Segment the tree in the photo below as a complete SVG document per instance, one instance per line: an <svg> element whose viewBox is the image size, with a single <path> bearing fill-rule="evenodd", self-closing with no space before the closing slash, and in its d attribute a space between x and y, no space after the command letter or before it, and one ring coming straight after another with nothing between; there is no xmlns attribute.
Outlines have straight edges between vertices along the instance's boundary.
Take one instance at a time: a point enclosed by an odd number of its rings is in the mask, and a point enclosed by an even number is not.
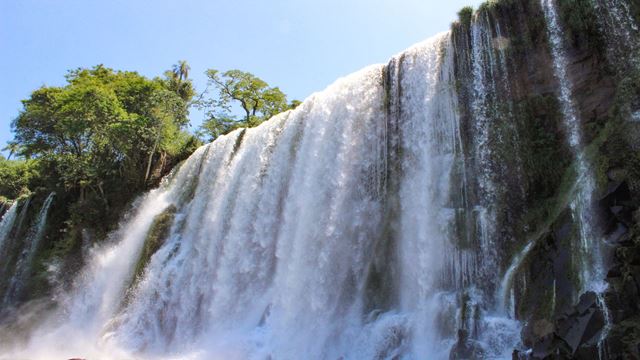
<svg viewBox="0 0 640 360"><path fill-rule="evenodd" d="M265 81L250 73L237 70L230 70L220 75L218 70L210 69L206 72L208 79L208 85L213 87L216 91L212 97L199 101L200 108L205 110L206 119L201 129L210 136L212 140L220 135L238 127L253 127L279 113L289 109L286 96L278 87L270 87ZM233 114L233 106L239 106L243 113L242 119L237 119Z"/></svg>
<svg viewBox="0 0 640 360"><path fill-rule="evenodd" d="M298 106L302 104L303 103L299 100L293 99L289 105L289 109L294 109L298 107Z"/></svg>
<svg viewBox="0 0 640 360"><path fill-rule="evenodd" d="M39 171L36 160L11 160L0 158L0 198L14 199L24 194L28 194L30 185L33 180L39 176Z"/></svg>
<svg viewBox="0 0 640 360"><path fill-rule="evenodd" d="M23 101L23 109L12 125L15 135L14 142L22 147L20 152L28 157L33 157L51 171L43 171L67 192L77 193L80 202L91 203L92 199L98 199L107 208L114 202L122 202L128 197L117 195L136 193L148 186L153 165L164 167L168 156L182 158L193 150L197 143L194 137L183 130L188 122L188 99L175 91L171 84L162 79L148 79L134 72L113 71L100 65L90 69L77 69L67 73L67 85L62 87L43 87L34 91L29 99ZM175 79L184 84L188 83L188 68L185 63L179 68Z"/></svg>
<svg viewBox="0 0 640 360"><path fill-rule="evenodd" d="M21 148L20 144L15 141L9 141L6 146L1 150L4 151L8 151L9 153L7 159L8 160L10 160L12 156L21 154L20 153Z"/></svg>
<svg viewBox="0 0 640 360"><path fill-rule="evenodd" d="M190 67L184 59L177 62L179 63L173 65L172 69L165 72L165 80L167 88L179 95L186 103L189 103L192 99L195 93L192 82L189 78Z"/></svg>

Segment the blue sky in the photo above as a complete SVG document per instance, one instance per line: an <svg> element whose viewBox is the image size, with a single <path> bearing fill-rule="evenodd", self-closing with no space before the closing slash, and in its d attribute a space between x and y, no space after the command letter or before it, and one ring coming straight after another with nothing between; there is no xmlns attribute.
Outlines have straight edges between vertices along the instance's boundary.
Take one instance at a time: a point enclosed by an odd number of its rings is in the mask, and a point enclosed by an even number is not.
<svg viewBox="0 0 640 360"><path fill-rule="evenodd" d="M385 62L389 57L413 44L447 29L461 7L481 4L479 0L241 0L230 1L210 0L101 0L0 0L0 68L4 69L0 87L0 145L11 139L10 124L21 108L20 100L27 98L31 91L43 85L64 85L64 75L68 69L104 64L115 69L136 71L150 77L161 74L179 60L188 60L197 90L202 90L205 85L204 71L209 68L224 70L235 68L254 73L272 85L280 87L289 97L302 100L312 93L321 90L338 78L373 63ZM200 120L198 114L193 114L192 121L196 126Z"/></svg>

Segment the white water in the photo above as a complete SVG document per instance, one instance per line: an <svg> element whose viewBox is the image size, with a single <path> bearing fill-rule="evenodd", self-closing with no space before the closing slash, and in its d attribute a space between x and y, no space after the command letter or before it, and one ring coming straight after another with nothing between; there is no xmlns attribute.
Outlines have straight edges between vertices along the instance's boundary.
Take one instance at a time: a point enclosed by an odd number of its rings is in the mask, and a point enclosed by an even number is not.
<svg viewBox="0 0 640 360"><path fill-rule="evenodd" d="M558 15L552 0L541 0L547 25L554 68L554 73L559 83L559 98L567 132L569 144L574 153L574 161L576 173L576 180L574 190L574 197L570 203L573 218L578 227L580 243L577 253L581 271L581 284L580 294L590 290L597 294L598 304L604 315L605 326L598 345L600 355L603 351L603 342L610 328L611 319L603 294L607 287L605 280L606 271L604 266L601 246L602 242L596 232L592 197L595 190L595 181L590 165L585 157L580 127L580 119L573 101L573 85L567 74L568 60L564 50L563 37L563 32L558 20Z"/></svg>
<svg viewBox="0 0 640 360"><path fill-rule="evenodd" d="M496 238L496 201L498 196L495 182L496 166L491 141L495 139L495 134L491 134L492 123L497 120L496 115L489 96L496 93L495 85L496 73L494 55L490 30L479 14L475 15L471 28L473 79L473 94L471 104L474 129L474 142L473 142L476 166L475 172L479 188L478 193L479 201L474 210L479 231L478 237L482 251L480 252L481 270L484 277L491 277L497 269Z"/></svg>
<svg viewBox="0 0 640 360"><path fill-rule="evenodd" d="M525 245L525 246L513 259L501 281L498 293L498 308L507 313L511 318L515 318L515 308L514 299L512 298L513 292L513 280L523 261L528 255L535 244L535 241L531 241Z"/></svg>
<svg viewBox="0 0 640 360"><path fill-rule="evenodd" d="M161 187L142 197L106 245L91 249L88 264L70 292L56 295L61 307L20 343L0 358L53 359L79 357L94 359L132 358L229 359L386 359L447 359L456 328L469 327L491 358L509 358L519 339L520 323L508 318L512 305L490 303L500 292L486 294L478 286L478 266L485 279L499 275L495 228L497 188L493 172L496 160L490 148L492 115L498 79L506 74L506 62L500 46L496 57L489 21L474 19L472 30L472 51L474 151L478 159L464 159L453 70L453 50L448 33L438 36L395 56L389 66L376 65L339 80L323 92L313 95L295 110L281 114L256 128L236 131L197 150ZM551 28L556 73L571 146L575 149L580 177L573 213L581 223L587 221L593 183L581 152L578 122L571 98L557 22ZM132 283L135 268L154 218L172 205L178 209L167 240L151 258L142 276ZM479 203L471 205L479 227L480 251L457 248L456 217L469 208L466 193L472 181L479 182ZM377 244L387 241L391 244L384 267L388 284L371 284ZM467 179L458 169L475 160L477 179ZM374 309L367 292L373 287L383 299ZM590 245L592 229L582 226L582 246ZM470 307L472 316L462 314L461 304ZM504 279L511 279L517 268L509 268ZM595 276L589 273L582 275L588 284ZM528 244L518 258L525 256L533 244Z"/></svg>
<svg viewBox="0 0 640 360"><path fill-rule="evenodd" d="M595 189L595 182L590 165L585 157L580 126L580 120L573 101L573 85L567 73L568 63L564 48L562 28L559 24L557 12L552 0L541 0L546 19L555 76L558 82L559 88L558 98L560 102L569 145L573 151L576 176L576 184L573 198L570 203L572 214L579 229L580 245L577 252L581 271L581 293L590 290L598 292L602 292L605 274L601 253L601 243L597 237L594 227L592 196Z"/></svg>
<svg viewBox="0 0 640 360"><path fill-rule="evenodd" d="M14 226L17 216L18 201L14 201L10 207L2 217L0 221L0 254L2 254L4 249L5 244Z"/></svg>
<svg viewBox="0 0 640 360"><path fill-rule="evenodd" d="M594 6L599 15L600 26L607 39L608 49L610 60L617 65L621 64L635 68L640 68L640 28L633 18L629 2L624 0L593 0Z"/></svg>
<svg viewBox="0 0 640 360"><path fill-rule="evenodd" d="M395 58L390 98L385 102L384 66L372 66L339 81L323 92L313 95L294 111L284 113L256 128L231 133L196 151L167 183L147 195L113 237L114 244L94 249L92 258L70 295L61 295L62 309L33 334L29 343L18 346L13 355L44 359L79 356L93 358L135 357L146 358L170 357L212 359L295 359L303 356L314 359L359 359L390 358L400 354L406 358L446 358L452 340L438 331L438 316L446 312L442 284L447 271L443 251L452 252L454 210L452 203L451 171L461 148L453 77L453 49L446 33L416 46ZM391 308L368 309L367 289L373 249L384 232L381 226L390 196L398 198L397 223L390 231L397 256L394 268L395 289L386 296ZM154 217L172 204L178 209L168 240L152 258L127 303L123 301L144 241ZM397 195L390 193L388 173L392 137L400 151ZM490 319L483 325L498 332L505 326ZM384 103L393 104L396 111L388 111ZM193 198L187 194L196 185ZM446 332L455 332L455 323Z"/></svg>
<svg viewBox="0 0 640 360"><path fill-rule="evenodd" d="M51 193L45 200L37 216L34 224L30 232L25 239L25 243L21 254L16 263L13 275L10 280L3 301L4 306L10 305L16 301L20 295L25 285L25 281L28 277L34 257L38 249L40 243L44 235L49 209L54 199L55 193Z"/></svg>
<svg viewBox="0 0 640 360"><path fill-rule="evenodd" d="M467 328L478 332L478 338L483 344L489 358L510 358L512 350L518 346L521 327L501 301L496 302L500 289L495 277L500 273L501 254L498 253L498 243L497 212L505 195L510 197L521 196L516 194L509 194L504 185L498 185L500 175L504 178L502 157L495 150L497 144L510 148L517 153L519 150L517 138L507 139L497 132L497 123L504 124L503 129L510 129L512 134L516 134L510 101L505 109L499 107L506 102L499 100L500 94L510 94L509 81L506 59L504 52L505 40L501 34L499 24L492 24L488 12L475 13L471 26L471 50L472 88L471 101L473 132L474 173L478 188L477 193L478 202L473 208L476 224L479 247L476 255L480 274L480 281L476 280L476 286L484 286L481 292L477 287L466 288L465 293L471 295L472 303L481 308L487 308L480 316L473 314L477 319L471 320ZM520 164L516 163L509 176L521 179ZM519 190L522 195L525 191L521 186ZM492 35L495 26L496 37Z"/></svg>

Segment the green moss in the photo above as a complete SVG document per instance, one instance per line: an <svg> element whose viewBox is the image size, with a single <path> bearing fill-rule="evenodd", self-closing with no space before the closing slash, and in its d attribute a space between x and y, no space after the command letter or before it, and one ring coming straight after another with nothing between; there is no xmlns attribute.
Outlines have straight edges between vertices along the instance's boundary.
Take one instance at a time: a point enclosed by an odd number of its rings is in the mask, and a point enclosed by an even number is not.
<svg viewBox="0 0 640 360"><path fill-rule="evenodd" d="M598 16L591 0L557 0L558 10L563 26L567 40L575 47L580 48L589 48L595 51L605 51L605 43L601 32L598 26Z"/></svg>
<svg viewBox="0 0 640 360"><path fill-rule="evenodd" d="M234 144L231 154L229 158L229 162L231 162L231 161L237 153L241 146L245 135L247 130L247 128L242 128L239 133Z"/></svg>
<svg viewBox="0 0 640 360"><path fill-rule="evenodd" d="M161 213L155 217L147 235L145 239L144 245L135 268L134 275L134 281L141 276L145 268L152 256L164 243L168 237L174 220L177 209L174 205L170 205Z"/></svg>
<svg viewBox="0 0 640 360"><path fill-rule="evenodd" d="M170 234L171 228L175 219L177 208L172 204L154 218L146 237L133 274L123 300L120 305L123 308L128 304L133 295L133 290L143 275L144 271L152 257L162 246Z"/></svg>
<svg viewBox="0 0 640 360"><path fill-rule="evenodd" d="M473 7L469 6L466 6L461 9L457 14L458 15L459 23L463 26L469 28L473 17L474 11Z"/></svg>

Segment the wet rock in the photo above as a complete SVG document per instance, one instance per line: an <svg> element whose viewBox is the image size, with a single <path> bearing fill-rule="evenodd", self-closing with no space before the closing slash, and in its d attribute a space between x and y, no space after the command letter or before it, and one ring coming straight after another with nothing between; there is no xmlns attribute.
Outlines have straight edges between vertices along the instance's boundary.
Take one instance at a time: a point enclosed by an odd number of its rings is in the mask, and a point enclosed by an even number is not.
<svg viewBox="0 0 640 360"><path fill-rule="evenodd" d="M592 292L587 292L581 296L580 301L575 305L571 311L557 319L554 330L538 338L533 345L531 353L525 358L532 359L564 359L568 358L587 359L597 358L598 354L597 346L605 327L604 315L599 306L596 294Z"/></svg>
<svg viewBox="0 0 640 360"><path fill-rule="evenodd" d="M613 230L608 234L607 238L607 242L611 244L618 245L629 245L628 227L623 224L617 221Z"/></svg>
<svg viewBox="0 0 640 360"><path fill-rule="evenodd" d="M557 352L557 346L555 337L551 334L544 337L539 340L533 347L532 352L530 355L533 359L543 359Z"/></svg>
<svg viewBox="0 0 640 360"><path fill-rule="evenodd" d="M575 311L564 318L559 320L556 331L556 335L568 344L573 355L583 344L592 344L594 339L598 339L605 326L604 315L598 305L596 295L592 291L582 295L578 304L575 308Z"/></svg>
<svg viewBox="0 0 640 360"><path fill-rule="evenodd" d="M533 333L536 337L541 338L553 333L554 329L554 324L549 321L545 319L543 319L535 322L533 328Z"/></svg>
<svg viewBox="0 0 640 360"><path fill-rule="evenodd" d="M484 350L480 344L476 341L469 338L468 331L464 329L460 329L458 332L458 339L452 348L449 355L449 360L470 360L483 359L485 354Z"/></svg>
<svg viewBox="0 0 640 360"><path fill-rule="evenodd" d="M593 345L591 346L585 346L580 348L575 352L574 357L575 359L586 360L601 360L599 356L599 354L597 346Z"/></svg>

